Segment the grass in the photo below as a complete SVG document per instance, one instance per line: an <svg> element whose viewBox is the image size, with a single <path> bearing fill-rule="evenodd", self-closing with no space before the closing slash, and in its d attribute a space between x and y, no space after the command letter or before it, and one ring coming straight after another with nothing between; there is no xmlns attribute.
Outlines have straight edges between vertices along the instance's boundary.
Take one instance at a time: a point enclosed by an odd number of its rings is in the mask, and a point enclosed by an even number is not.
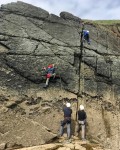
<svg viewBox="0 0 120 150"><path fill-rule="evenodd" d="M92 22L95 22L93 23L104 25L111 25L120 24L120 20L96 20Z"/></svg>
<svg viewBox="0 0 120 150"><path fill-rule="evenodd" d="M120 20L85 20L83 19L84 22L90 22L94 24L103 25L113 25L120 24Z"/></svg>

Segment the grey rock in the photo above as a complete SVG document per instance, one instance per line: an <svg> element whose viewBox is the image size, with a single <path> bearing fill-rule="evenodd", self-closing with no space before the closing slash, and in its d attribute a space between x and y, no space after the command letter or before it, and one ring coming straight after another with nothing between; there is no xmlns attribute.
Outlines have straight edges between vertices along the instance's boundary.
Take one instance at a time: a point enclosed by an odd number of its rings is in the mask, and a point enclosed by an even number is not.
<svg viewBox="0 0 120 150"><path fill-rule="evenodd" d="M68 12L61 12L60 15L60 17L66 20L72 20L80 23L81 19L79 17L75 16L72 14Z"/></svg>
<svg viewBox="0 0 120 150"><path fill-rule="evenodd" d="M71 46L80 46L80 37L77 29L76 28L65 25L60 24L56 24L48 23L46 22L43 27L43 30L50 34L50 35L58 40L59 40Z"/></svg>
<svg viewBox="0 0 120 150"><path fill-rule="evenodd" d="M111 67L110 69L111 65L110 64L106 62L103 58L98 58L97 61L97 74L99 74L105 77L110 78L111 76Z"/></svg>
<svg viewBox="0 0 120 150"><path fill-rule="evenodd" d="M70 25L68 21L63 19L63 18L60 17L56 15L52 14L51 13L47 19L46 17L46 21L48 21L52 23L57 23L65 25Z"/></svg>
<svg viewBox="0 0 120 150"><path fill-rule="evenodd" d="M46 11L42 9L31 5L20 1L19 1L16 3L13 2L5 5L1 5L1 10L4 11L2 10L6 11L13 12L17 14L20 14L24 16L27 16L35 18L43 19L48 17L49 15L50 14Z"/></svg>

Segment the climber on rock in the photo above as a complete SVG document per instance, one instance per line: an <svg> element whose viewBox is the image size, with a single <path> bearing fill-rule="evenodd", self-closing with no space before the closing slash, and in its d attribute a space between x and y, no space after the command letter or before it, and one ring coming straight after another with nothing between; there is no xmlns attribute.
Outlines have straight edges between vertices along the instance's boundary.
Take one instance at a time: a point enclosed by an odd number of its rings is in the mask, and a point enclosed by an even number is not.
<svg viewBox="0 0 120 150"><path fill-rule="evenodd" d="M87 41L88 44L90 45L90 44L89 31L87 30L83 30L83 42Z"/></svg>
<svg viewBox="0 0 120 150"><path fill-rule="evenodd" d="M69 139L70 140L71 134L71 117L72 111L71 107L70 109L71 105L70 103L66 103L66 106L63 107L64 116L64 120L62 122L61 120L60 132L60 136L64 135L63 134L64 126L67 125L67 133L68 141ZM70 142L70 141L69 141L69 142Z"/></svg>
<svg viewBox="0 0 120 150"><path fill-rule="evenodd" d="M50 66L49 64L47 68L45 67L42 68L46 71L46 82L44 88L47 88L49 83L49 81L51 77L55 78L56 73L55 75L55 65L54 64L50 64Z"/></svg>
<svg viewBox="0 0 120 150"><path fill-rule="evenodd" d="M86 124L86 120L87 116L85 111L84 110L84 106L82 105L80 105L80 110L78 110L77 114L78 112L78 124L77 135L79 132L81 128L81 136L82 140L85 140L85 132Z"/></svg>

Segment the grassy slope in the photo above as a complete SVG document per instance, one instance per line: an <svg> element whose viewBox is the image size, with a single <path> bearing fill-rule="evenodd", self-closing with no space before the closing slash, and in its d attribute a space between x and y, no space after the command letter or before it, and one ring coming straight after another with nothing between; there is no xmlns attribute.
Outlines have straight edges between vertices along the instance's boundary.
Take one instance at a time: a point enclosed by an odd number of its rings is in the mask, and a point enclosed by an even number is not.
<svg viewBox="0 0 120 150"><path fill-rule="evenodd" d="M95 26L100 28L106 31L110 32L115 33L117 37L120 37L120 20L89 20L83 19L84 23L92 24L95 25Z"/></svg>
<svg viewBox="0 0 120 150"><path fill-rule="evenodd" d="M120 26L120 20L85 20L83 19L84 22L89 22L94 24L103 25L114 25L119 24Z"/></svg>
<svg viewBox="0 0 120 150"><path fill-rule="evenodd" d="M97 21L93 21L93 23L104 25L111 25L120 24L120 20L95 20Z"/></svg>

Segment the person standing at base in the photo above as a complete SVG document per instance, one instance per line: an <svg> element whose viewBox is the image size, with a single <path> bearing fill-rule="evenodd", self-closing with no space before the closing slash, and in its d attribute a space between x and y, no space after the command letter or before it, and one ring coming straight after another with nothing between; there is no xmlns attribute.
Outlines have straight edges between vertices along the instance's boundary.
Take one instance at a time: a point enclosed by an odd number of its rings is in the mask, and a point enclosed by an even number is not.
<svg viewBox="0 0 120 150"><path fill-rule="evenodd" d="M86 122L86 120L87 116L85 111L84 110L84 106L82 105L80 105L80 110L78 110L77 114L78 112L78 127L77 132L79 133L81 127L81 136L82 140L85 140L86 139L85 136Z"/></svg>
<svg viewBox="0 0 120 150"><path fill-rule="evenodd" d="M64 115L64 119L65 120L61 121L60 132L60 136L64 135L63 134L64 126L67 125L67 133L68 141L70 139L71 135L71 117L72 111L71 107L70 109L71 105L70 103L66 103L66 105L63 109Z"/></svg>

